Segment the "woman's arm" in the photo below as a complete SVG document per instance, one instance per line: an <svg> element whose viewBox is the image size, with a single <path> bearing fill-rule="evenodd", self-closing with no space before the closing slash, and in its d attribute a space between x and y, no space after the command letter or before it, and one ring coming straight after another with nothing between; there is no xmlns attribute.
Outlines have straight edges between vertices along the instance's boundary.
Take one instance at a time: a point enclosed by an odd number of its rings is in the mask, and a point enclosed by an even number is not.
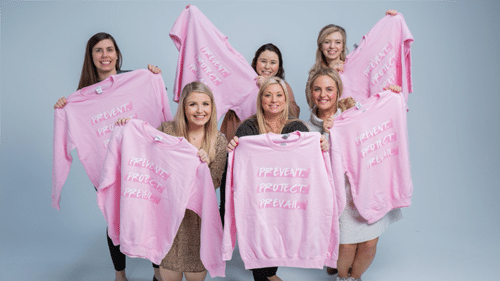
<svg viewBox="0 0 500 281"><path fill-rule="evenodd" d="M214 160L210 162L209 166L214 186L216 189L220 186L223 172L224 172L227 157L227 153L226 149L227 143L228 143L226 139L223 135L219 133L216 139L215 146L215 156Z"/></svg>

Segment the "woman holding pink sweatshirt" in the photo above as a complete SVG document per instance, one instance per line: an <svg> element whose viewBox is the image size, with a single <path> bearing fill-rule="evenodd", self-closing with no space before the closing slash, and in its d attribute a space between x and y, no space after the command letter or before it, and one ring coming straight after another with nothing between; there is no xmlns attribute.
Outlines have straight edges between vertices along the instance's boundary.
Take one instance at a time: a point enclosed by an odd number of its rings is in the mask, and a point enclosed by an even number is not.
<svg viewBox="0 0 500 281"><path fill-rule="evenodd" d="M158 129L164 133L174 136L183 137L199 150L198 154L201 160L207 163L212 177L213 184L216 189L220 186L227 156L226 148L227 141L224 135L217 130L217 117L215 104L212 92L205 84L195 81L185 86L182 91L177 112L173 121L163 122ZM187 281L200 281L205 280L207 272L200 258L200 245L201 219L194 211L187 209L180 225L173 243L168 253L162 261L160 267L160 273L162 280L175 281L181 281L184 276ZM130 118L117 120L118 125L125 124Z"/></svg>
<svg viewBox="0 0 500 281"><path fill-rule="evenodd" d="M122 54L114 38L108 33L101 32L92 36L88 41L86 46L83 65L79 82L77 89L78 90L99 82L107 78L112 75L127 72L121 70L122 60ZM126 256L120 252L120 247L114 245L109 237L107 237L109 248L115 270L115 276L117 281L127 281L125 272L126 262ZM64 107L67 103L66 98L62 97L54 104L54 109ZM152 65L148 65L148 69L156 75L162 71L157 67ZM155 275L153 280L159 280L160 276L159 270L159 266L153 264Z"/></svg>
<svg viewBox="0 0 500 281"><path fill-rule="evenodd" d="M290 100L288 91L285 82L281 78L275 77L271 77L262 82L257 99L257 114L248 118L238 128L234 137L227 145L227 150L232 151L238 144L238 138L245 136L271 133L280 134L284 134L299 131L305 132L309 131L306 124L300 120L292 116L289 112L289 104ZM254 280L259 281L277 281L281 280L276 274L279 267L268 267L266 268L260 268L252 269ZM328 145L322 137L322 149L326 151ZM224 197L220 199L224 202ZM223 193L221 188L221 194Z"/></svg>
<svg viewBox="0 0 500 281"><path fill-rule="evenodd" d="M316 59L316 63L310 71L306 89L306 97L311 110L311 116L307 123L312 131L316 131L328 134L336 116L355 105L355 101L350 97L339 101L343 91L343 83L338 73L342 72L347 50L345 46L346 38L345 31L342 27L334 25L327 25L320 32L318 38L318 47ZM346 177L346 190L347 204L340 218L340 238L339 257L337 265L338 269L326 268L329 274L338 273L335 280L340 281L361 281L361 275L367 270L374 258L379 235L383 233L388 225L401 219L401 212L398 208L390 212L384 217L375 223L369 224L362 217L354 205L349 182ZM389 89L395 92L401 92L401 87L392 84ZM388 14L396 14L389 9Z"/></svg>

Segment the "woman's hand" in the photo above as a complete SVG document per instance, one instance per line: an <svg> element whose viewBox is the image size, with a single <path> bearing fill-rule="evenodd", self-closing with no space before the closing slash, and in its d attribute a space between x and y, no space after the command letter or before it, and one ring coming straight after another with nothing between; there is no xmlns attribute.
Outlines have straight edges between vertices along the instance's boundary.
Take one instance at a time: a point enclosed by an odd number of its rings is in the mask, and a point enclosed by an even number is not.
<svg viewBox="0 0 500 281"><path fill-rule="evenodd" d="M210 164L209 156L208 155L204 150L200 148L198 151L197 155L200 157L200 160L208 164Z"/></svg>
<svg viewBox="0 0 500 281"><path fill-rule="evenodd" d="M343 73L344 71L344 63L345 62L341 61L340 62L335 64L333 68L339 73Z"/></svg>
<svg viewBox="0 0 500 281"><path fill-rule="evenodd" d="M320 142L321 149L324 153L325 152L329 150L329 143L324 135L321 135Z"/></svg>
<svg viewBox="0 0 500 281"><path fill-rule="evenodd" d="M149 69L152 73L157 74L161 73L161 69L159 67L151 65L152 64L148 64L148 71Z"/></svg>
<svg viewBox="0 0 500 281"><path fill-rule="evenodd" d="M402 89L400 86L396 85L389 85L389 86L384 88L384 90L389 90L395 93L399 93L403 90Z"/></svg>
<svg viewBox="0 0 500 281"><path fill-rule="evenodd" d="M264 82L267 78L262 76L258 76L253 80L255 80L258 87L260 88L263 84Z"/></svg>
<svg viewBox="0 0 500 281"><path fill-rule="evenodd" d="M119 118L115 123L115 125L120 126L124 125L132 118L128 117L123 117L125 118Z"/></svg>
<svg viewBox="0 0 500 281"><path fill-rule="evenodd" d="M239 140L237 136L234 136L232 140L229 141L226 149L228 152L232 152L237 146L239 144Z"/></svg>
<svg viewBox="0 0 500 281"><path fill-rule="evenodd" d="M385 14L388 15L394 16L397 15L397 10L389 9L391 10L387 10Z"/></svg>
<svg viewBox="0 0 500 281"><path fill-rule="evenodd" d="M54 106L54 109L59 108L63 108L67 103L66 99L67 98L63 97L59 99Z"/></svg>
<svg viewBox="0 0 500 281"><path fill-rule="evenodd" d="M334 115L333 115L329 117L323 122L323 132L325 133L329 133L331 128L333 127L334 121Z"/></svg>

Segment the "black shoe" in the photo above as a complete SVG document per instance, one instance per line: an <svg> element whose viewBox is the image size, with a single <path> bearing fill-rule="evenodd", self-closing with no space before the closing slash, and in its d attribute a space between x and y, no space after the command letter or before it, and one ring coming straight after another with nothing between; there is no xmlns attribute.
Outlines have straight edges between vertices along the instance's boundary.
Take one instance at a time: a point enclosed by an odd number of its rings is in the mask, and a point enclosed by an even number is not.
<svg viewBox="0 0 500 281"><path fill-rule="evenodd" d="M327 267L327 271L326 269L328 275L334 275L338 273L338 270L335 268Z"/></svg>

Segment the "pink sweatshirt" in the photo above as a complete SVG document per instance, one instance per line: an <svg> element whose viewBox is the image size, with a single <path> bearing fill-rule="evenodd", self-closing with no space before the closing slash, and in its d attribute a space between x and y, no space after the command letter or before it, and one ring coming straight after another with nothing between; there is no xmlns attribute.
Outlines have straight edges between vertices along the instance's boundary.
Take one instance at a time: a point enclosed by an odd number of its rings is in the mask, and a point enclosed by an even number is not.
<svg viewBox="0 0 500 281"><path fill-rule="evenodd" d="M243 56L231 47L226 36L219 31L196 6L190 4L190 7L183 10L170 31L170 36L179 51L179 55L174 88L174 101L178 102L182 90L185 85L195 81L203 82L212 90L217 108L217 118L219 119L231 108L238 116L242 120L256 113L255 103L258 91L258 87L254 80L257 74Z"/></svg>
<svg viewBox="0 0 500 281"><path fill-rule="evenodd" d="M158 126L164 121L172 120L167 94L162 77L147 70L138 70L117 75L113 75L98 83L87 87L73 93L67 99L68 104L64 108L54 110L54 122L52 194L52 206L58 210L62 187L68 175L72 161L71 151L75 148L89 178L94 186L98 185L100 173L108 142L116 120L123 117L130 117L145 120L154 126Z"/></svg>
<svg viewBox="0 0 500 281"><path fill-rule="evenodd" d="M408 28L402 15L398 14L395 16L385 15L362 39L357 49L356 49L347 56L344 67L344 71L341 75L344 87L343 97L352 97L357 101L361 102L374 94L381 92L383 88L393 84L398 85L402 87L402 94L408 101L408 94L412 92L411 63L411 58L410 47L413 41L413 37Z"/></svg>
<svg viewBox="0 0 500 281"><path fill-rule="evenodd" d="M128 256L146 258L159 265L170 249L187 208L201 216L201 245L200 254L201 260L211 276L225 276L225 263L222 259L221 247L222 243L222 226L215 193L208 165L200 160L197 154L197 149L182 137L175 137L162 133L144 121L131 120L124 127L116 129L110 141L97 193L98 204L108 224L108 234L115 245L120 244L121 251Z"/></svg>
<svg viewBox="0 0 500 281"><path fill-rule="evenodd" d="M376 222L392 209L410 206L413 188L411 176L406 121L406 105L404 96L389 91L385 91L371 97L363 102L361 108L354 107L344 112L335 119L333 127L330 131L332 164L335 186L345 186L343 173L347 175L351 188L354 203L362 217L370 223Z"/></svg>
<svg viewBox="0 0 500 281"><path fill-rule="evenodd" d="M240 254L246 269L279 266L310 268L321 268L325 265L335 267L337 262L339 241L339 217L343 209L337 202L340 190L344 190L344 185L340 188L334 188L331 170L330 158L328 152L323 153L320 148L320 134L316 132L305 133L296 131L284 139L283 135L267 134L241 137L239 144L229 157L226 186L225 222L223 244L223 260L230 260L234 249L237 235ZM343 200L345 206L345 191Z"/></svg>

